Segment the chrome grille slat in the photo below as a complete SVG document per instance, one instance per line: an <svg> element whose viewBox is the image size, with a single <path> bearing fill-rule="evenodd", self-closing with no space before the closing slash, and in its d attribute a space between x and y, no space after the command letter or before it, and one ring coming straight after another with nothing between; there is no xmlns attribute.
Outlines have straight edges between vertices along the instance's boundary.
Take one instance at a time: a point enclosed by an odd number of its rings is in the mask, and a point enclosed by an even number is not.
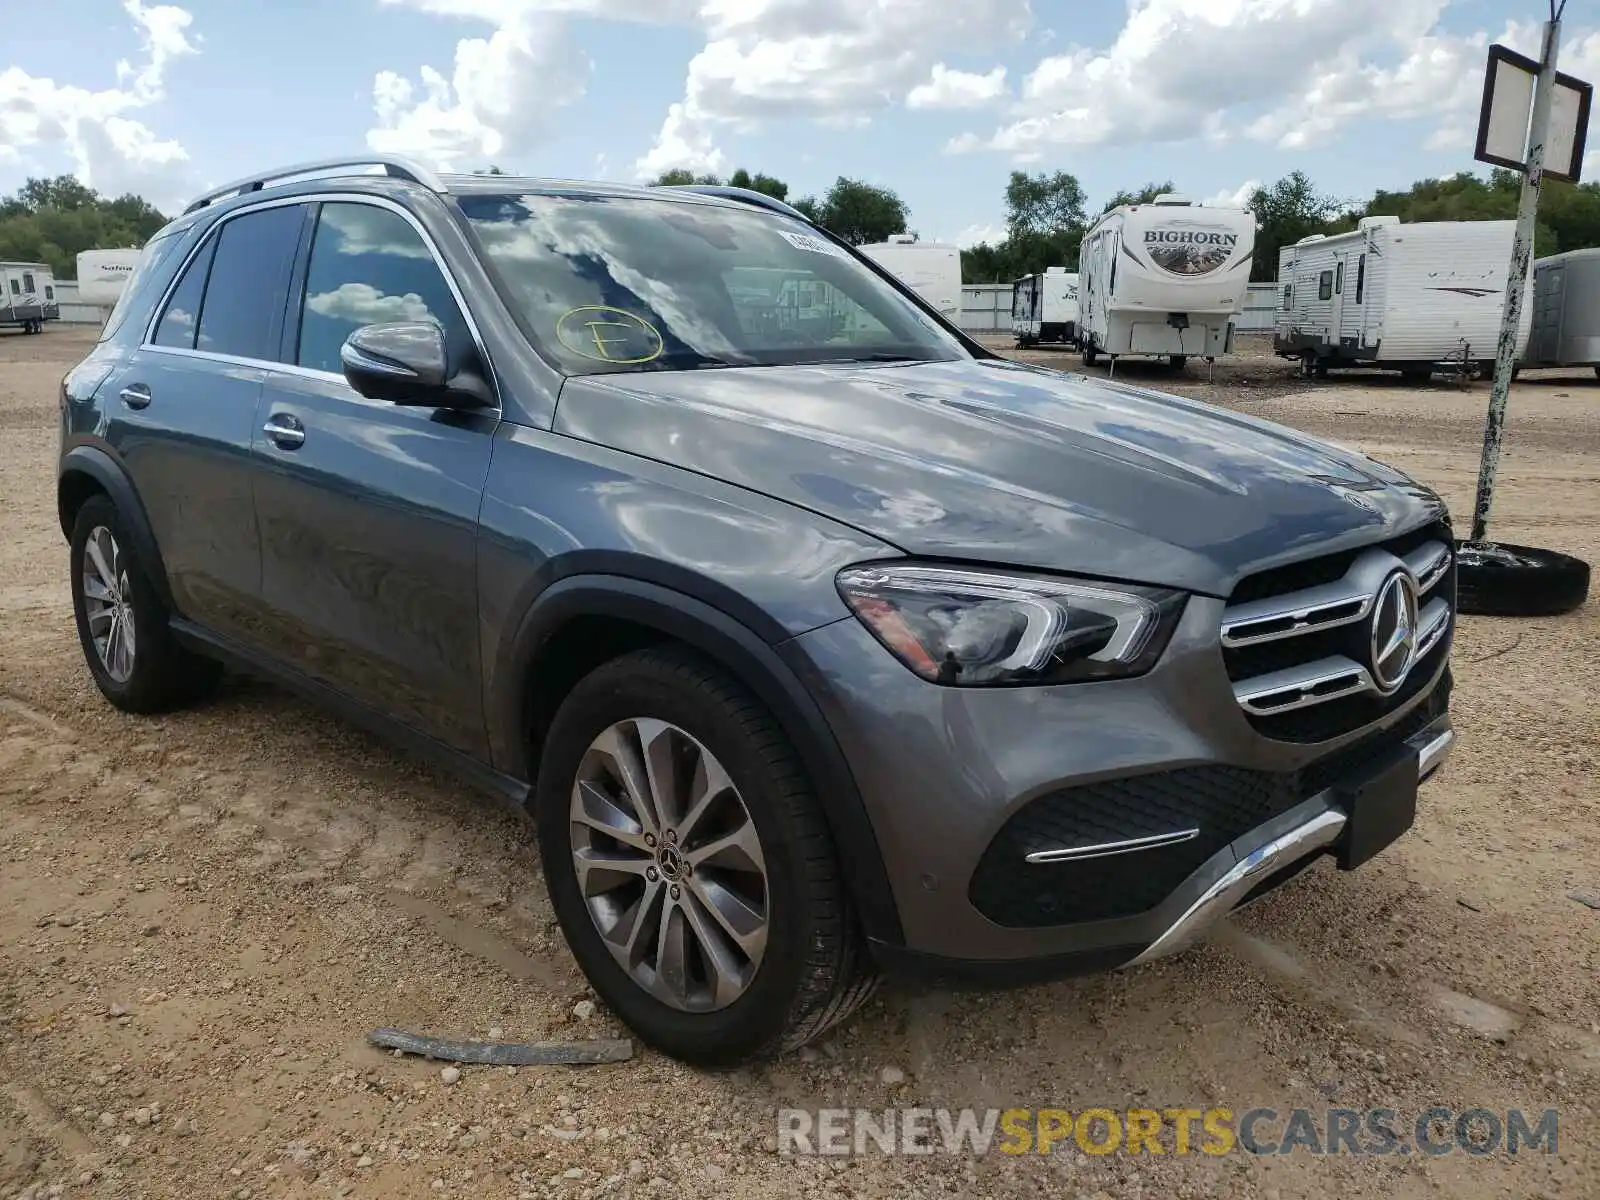
<svg viewBox="0 0 1600 1200"><path fill-rule="evenodd" d="M1453 618L1449 592L1437 592L1453 567L1453 550L1447 540L1433 539L1399 554L1378 546L1357 553L1340 578L1301 589L1253 599L1226 607L1221 619L1221 642L1231 664L1255 664L1257 670L1242 677L1235 671L1232 688L1238 705L1253 718L1267 718L1361 695L1370 695L1375 703L1398 693L1401 683L1381 687L1364 648L1370 645L1371 635L1349 627L1384 617L1374 611L1387 582L1399 571L1409 576L1416 592L1413 665L1434 650L1449 631ZM1294 662L1294 639L1308 637L1305 662Z"/></svg>
<svg viewBox="0 0 1600 1200"><path fill-rule="evenodd" d="M1366 668L1345 656L1331 656L1314 662L1258 676L1235 685L1234 692L1239 704L1252 713L1263 716L1286 712L1373 690L1375 686Z"/></svg>

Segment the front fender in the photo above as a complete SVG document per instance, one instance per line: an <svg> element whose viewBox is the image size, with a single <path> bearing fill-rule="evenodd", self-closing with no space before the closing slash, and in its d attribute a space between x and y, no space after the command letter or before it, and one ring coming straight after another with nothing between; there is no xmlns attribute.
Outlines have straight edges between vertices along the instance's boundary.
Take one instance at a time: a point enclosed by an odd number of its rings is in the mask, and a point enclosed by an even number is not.
<svg viewBox="0 0 1600 1200"><path fill-rule="evenodd" d="M527 721L537 677L535 666L541 648L567 621L580 617L607 616L645 626L695 648L724 668L754 693L781 724L806 767L831 830L843 870L865 932L873 939L897 945L903 941L899 918L874 831L848 763L821 710L771 644L744 623L697 598L659 584L616 575L584 574L559 578L538 594L509 638L489 683L488 716L496 764L508 774L526 780L531 774Z"/></svg>

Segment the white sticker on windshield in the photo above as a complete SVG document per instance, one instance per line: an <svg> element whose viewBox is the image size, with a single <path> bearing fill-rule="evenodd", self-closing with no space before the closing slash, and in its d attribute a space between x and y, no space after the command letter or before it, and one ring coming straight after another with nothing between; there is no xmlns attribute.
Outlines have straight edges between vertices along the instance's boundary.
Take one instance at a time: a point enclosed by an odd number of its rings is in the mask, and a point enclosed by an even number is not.
<svg viewBox="0 0 1600 1200"><path fill-rule="evenodd" d="M781 236L797 248L808 251L843 258L848 257L843 251L825 239L801 233L794 233L780 230Z"/></svg>

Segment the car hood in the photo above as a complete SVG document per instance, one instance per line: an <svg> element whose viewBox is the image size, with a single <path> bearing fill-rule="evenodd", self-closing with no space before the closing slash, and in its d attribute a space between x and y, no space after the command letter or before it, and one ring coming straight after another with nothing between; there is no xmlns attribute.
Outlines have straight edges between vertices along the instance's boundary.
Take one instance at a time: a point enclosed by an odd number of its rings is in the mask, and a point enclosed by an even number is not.
<svg viewBox="0 0 1600 1200"><path fill-rule="evenodd" d="M555 431L669 463L787 501L862 530L910 554L1076 572L1226 596L1242 575L1292 559L1382 539L1444 515L1433 492L1362 454L1265 422L1177 396L1003 360L979 359L918 363L761 367L588 376L566 380L559 399Z"/></svg>

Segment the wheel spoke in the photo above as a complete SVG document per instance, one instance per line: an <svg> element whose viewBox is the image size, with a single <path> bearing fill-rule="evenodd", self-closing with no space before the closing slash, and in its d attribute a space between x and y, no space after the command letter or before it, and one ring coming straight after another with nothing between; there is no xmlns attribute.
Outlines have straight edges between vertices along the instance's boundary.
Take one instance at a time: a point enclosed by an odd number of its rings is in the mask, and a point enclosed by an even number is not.
<svg viewBox="0 0 1600 1200"><path fill-rule="evenodd" d="M102 607L87 613L87 620L91 630L98 638L104 636L104 627L115 621L116 609L109 607Z"/></svg>
<svg viewBox="0 0 1600 1200"><path fill-rule="evenodd" d="M764 863L758 837L752 821L746 818L736 829L713 841L686 851L685 858L696 871L709 867L719 867L727 870L751 872L764 875Z"/></svg>
<svg viewBox="0 0 1600 1200"><path fill-rule="evenodd" d="M633 722L641 749L648 787L658 831L671 827L682 814L675 769L676 763L674 744L676 730L665 722L648 719L639 719Z"/></svg>
<svg viewBox="0 0 1600 1200"><path fill-rule="evenodd" d="M707 912L729 939L751 960L759 960L766 945L767 929L765 913L756 909L750 903L715 879L698 874L687 881L694 909Z"/></svg>
<svg viewBox="0 0 1600 1200"><path fill-rule="evenodd" d="M86 542L85 549L101 582L112 596L116 596L115 585L116 577L100 543L102 534L106 541L110 541L110 534L102 528L94 531Z"/></svg>
<svg viewBox="0 0 1600 1200"><path fill-rule="evenodd" d="M692 891L683 894L678 905L688 922L701 956L712 976L713 1003L720 1007L732 1002L744 989L746 982L738 957L719 925L708 919L703 906Z"/></svg>
<svg viewBox="0 0 1600 1200"><path fill-rule="evenodd" d="M699 822L716 801L732 788L731 780L716 759L705 753L697 755L696 769L689 791L687 809L678 824L678 831L681 842L687 844Z"/></svg>
<svg viewBox="0 0 1600 1200"><path fill-rule="evenodd" d="M659 882L647 882L641 895L609 929L603 929L602 934L611 946L614 954L625 967L631 970L638 968L645 958L651 937L658 927L656 912L664 898L664 886Z"/></svg>
<svg viewBox="0 0 1600 1200"><path fill-rule="evenodd" d="M603 851L590 847L575 852L574 859L578 869L580 890L585 897L594 897L645 880L645 874L655 860L632 853Z"/></svg>
<svg viewBox="0 0 1600 1200"><path fill-rule="evenodd" d="M689 935L687 923L678 905L668 902L662 906L659 936L656 949L656 975L660 985L670 998L681 1007L687 1007L689 980L687 944Z"/></svg>
<svg viewBox="0 0 1600 1200"><path fill-rule="evenodd" d="M114 595L102 581L97 571L91 564L91 570L84 572L83 585L84 593L86 597L102 603L110 603L115 599Z"/></svg>
<svg viewBox="0 0 1600 1200"><path fill-rule="evenodd" d="M626 798L633 810L633 816L643 829L654 835L660 831L649 789L649 783L640 752L622 732L622 726L612 726L591 745L591 751L604 758L611 767L611 771L626 793Z"/></svg>
<svg viewBox="0 0 1600 1200"><path fill-rule="evenodd" d="M584 780L577 785L577 794L572 810L572 819L614 840L635 848L643 854L648 854L649 850L644 839L645 829L635 817L621 808L592 781Z"/></svg>

